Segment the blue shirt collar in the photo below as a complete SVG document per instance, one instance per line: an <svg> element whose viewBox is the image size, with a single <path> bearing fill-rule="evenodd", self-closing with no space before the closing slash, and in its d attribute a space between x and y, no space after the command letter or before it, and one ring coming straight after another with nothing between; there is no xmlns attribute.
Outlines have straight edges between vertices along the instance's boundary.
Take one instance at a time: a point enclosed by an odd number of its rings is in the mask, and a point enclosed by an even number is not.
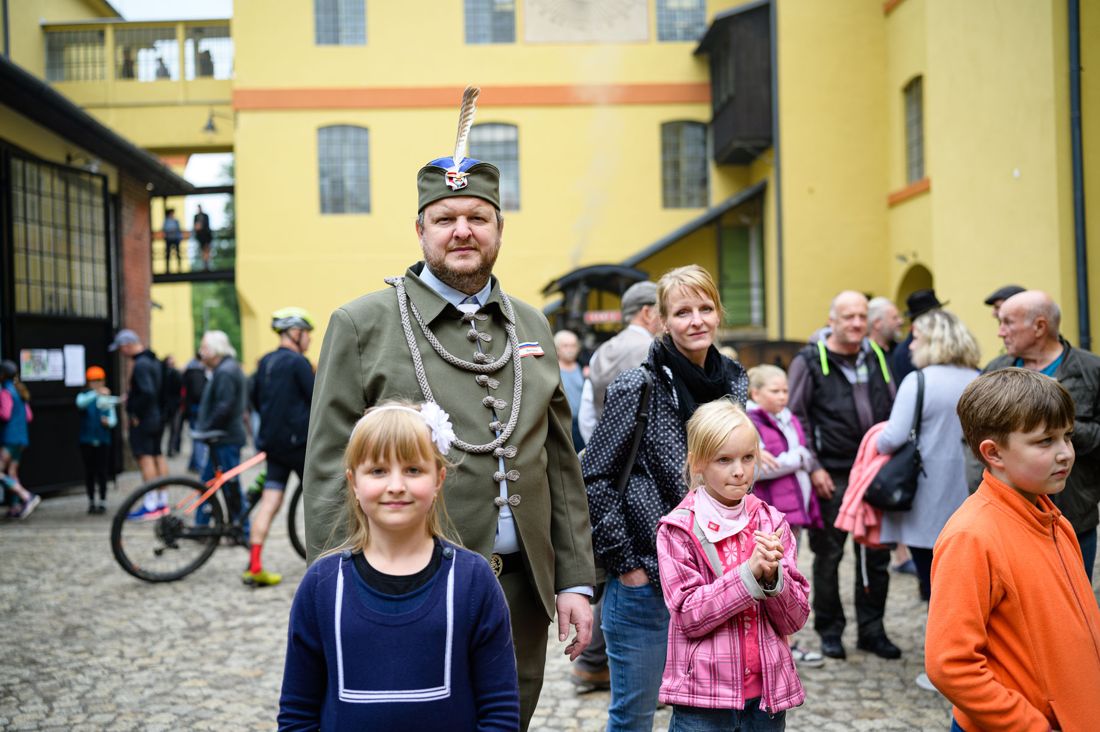
<svg viewBox="0 0 1100 732"><path fill-rule="evenodd" d="M469 296L465 293L457 290L442 281L432 273L429 267L425 264L418 276L421 281L451 304L457 308L459 304ZM474 295L481 308L487 303L492 287L492 281L491 277L485 287Z"/></svg>

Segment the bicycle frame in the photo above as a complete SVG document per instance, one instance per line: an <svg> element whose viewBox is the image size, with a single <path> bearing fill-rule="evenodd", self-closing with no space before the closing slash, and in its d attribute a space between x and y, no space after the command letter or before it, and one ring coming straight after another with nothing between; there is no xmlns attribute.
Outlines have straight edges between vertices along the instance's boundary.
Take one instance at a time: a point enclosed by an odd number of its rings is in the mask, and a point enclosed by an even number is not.
<svg viewBox="0 0 1100 732"><path fill-rule="evenodd" d="M214 477L205 484L209 487L201 496L193 500L184 508L189 499L185 499L176 505L176 510L181 510L186 514L191 514L227 482L233 479L246 470L266 460L266 452L261 451L228 471L222 472L220 465L216 469Z"/></svg>

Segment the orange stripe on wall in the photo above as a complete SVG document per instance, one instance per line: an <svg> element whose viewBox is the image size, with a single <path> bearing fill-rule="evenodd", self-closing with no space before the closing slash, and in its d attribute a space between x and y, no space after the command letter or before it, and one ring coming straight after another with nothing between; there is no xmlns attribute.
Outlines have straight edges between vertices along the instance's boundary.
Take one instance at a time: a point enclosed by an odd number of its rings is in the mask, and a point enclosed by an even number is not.
<svg viewBox="0 0 1100 732"><path fill-rule="evenodd" d="M886 0L883 4L883 9L884 15L888 15L899 5L904 1L902 0Z"/></svg>
<svg viewBox="0 0 1100 732"><path fill-rule="evenodd" d="M170 167L177 167L181 168L186 167L189 157L186 153L179 155L164 155L160 156L160 160L166 165Z"/></svg>
<svg viewBox="0 0 1100 732"><path fill-rule="evenodd" d="M889 207L894 206L930 190L930 179L925 177L895 192L888 194L887 203Z"/></svg>
<svg viewBox="0 0 1100 732"><path fill-rule="evenodd" d="M462 95L462 87L423 87L419 88L320 88L298 89L236 89L233 95L233 107L238 110L334 109L382 109L440 107L450 108L456 106ZM479 104L483 106L546 106L626 104L708 103L710 99L710 85L705 83L679 84L567 85L537 86L483 86Z"/></svg>

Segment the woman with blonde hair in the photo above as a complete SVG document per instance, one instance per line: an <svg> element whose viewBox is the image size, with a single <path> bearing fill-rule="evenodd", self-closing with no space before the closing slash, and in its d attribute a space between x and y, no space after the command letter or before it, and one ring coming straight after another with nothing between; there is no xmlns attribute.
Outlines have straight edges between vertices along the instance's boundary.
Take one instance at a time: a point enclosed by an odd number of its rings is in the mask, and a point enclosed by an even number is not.
<svg viewBox="0 0 1100 732"><path fill-rule="evenodd" d="M688 489L682 470L687 453L686 424L698 406L727 396L743 406L747 397L747 376L740 364L719 354L714 342L722 317L721 300L712 276L702 267L691 265L670 270L658 280L658 311L665 333L655 339L644 365L621 373L608 388L604 412L586 447L582 465L590 505L594 552L608 576L601 625L606 641L612 685L607 731L651 730L666 656L669 616L660 587L656 541L657 521L679 504ZM648 417L634 461L630 462L634 433L643 399L649 393ZM620 493L620 479L627 477L625 489Z"/></svg>
<svg viewBox="0 0 1100 732"><path fill-rule="evenodd" d="M943 310L933 310L918 317L912 325L912 363L924 376L923 398L918 446L924 464L911 511L884 512L881 535L882 543L902 543L908 546L917 569L922 599L929 599L932 549L947 520L967 497L966 463L960 422L956 412L957 402L966 386L978 375L979 349L973 336L957 316ZM914 372L906 376L899 386L887 426L878 439L877 447L880 453L892 454L905 444L913 425L918 389L918 373Z"/></svg>

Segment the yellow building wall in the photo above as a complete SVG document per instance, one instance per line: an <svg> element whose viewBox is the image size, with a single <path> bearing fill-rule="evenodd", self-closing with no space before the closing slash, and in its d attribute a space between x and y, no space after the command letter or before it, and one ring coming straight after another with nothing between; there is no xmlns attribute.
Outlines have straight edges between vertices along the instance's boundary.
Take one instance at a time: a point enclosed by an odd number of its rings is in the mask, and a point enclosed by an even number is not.
<svg viewBox="0 0 1100 732"><path fill-rule="evenodd" d="M245 363L271 347L267 320L272 310L290 304L308 307L322 323L339 304L384 286L383 277L400 274L421 256L414 230L416 211L415 172L428 160L452 152L458 93L442 107L351 109L254 109L238 104L236 146L239 297L242 311L242 337ZM425 89L470 84L539 86L708 83L706 59L693 57L694 43L657 43L653 2L649 3L651 41L631 44L536 44L524 42L523 2L517 3L516 44L465 45L461 3L367 3L367 46L331 47L314 45L312 2L289 3L283 13L273 15L262 1L240 0L234 7L237 94L269 90L298 94L317 88ZM621 261L701 213L704 208L664 209L661 204L660 125L677 119L710 122L709 102L608 104L598 94L587 103L509 106L482 101L476 122L513 124L519 128L520 211L506 211L502 253L495 269L510 294L541 308L545 302L539 291L552 279L580 265ZM360 125L370 130L371 214L320 215L317 160L317 129L336 124ZM711 203L725 197L732 185L711 166ZM446 37L454 41L428 45L423 39ZM714 3L711 11L738 3Z"/></svg>
<svg viewBox="0 0 1100 732"><path fill-rule="evenodd" d="M786 339L803 340L826 321L829 302L838 290L847 289L885 293L888 284L886 207L887 175L887 111L883 99L886 49L882 4L875 2L793 2L777 0L779 116L784 250ZM774 272L775 243L768 238L768 260ZM769 307L769 326L777 316L777 309ZM769 290L775 289L769 276Z"/></svg>
<svg viewBox="0 0 1100 732"><path fill-rule="evenodd" d="M924 7L928 48L925 87L926 166L931 180L931 264L938 296L952 300L951 309L970 325L986 357L994 356L1002 348L983 298L1007 282L1048 291L1063 308L1063 331L1075 339L1077 324L1073 278L1066 31L1065 3L1011 2L1011 11L997 0L974 0L964 3L929 3Z"/></svg>
<svg viewBox="0 0 1100 732"><path fill-rule="evenodd" d="M92 157L87 151L54 134L8 107L4 106L0 99L0 138L41 159L61 164L70 164L67 160L87 161ZM116 194L118 190L118 180L117 169L110 165L100 162L98 172L108 177L108 189Z"/></svg>

